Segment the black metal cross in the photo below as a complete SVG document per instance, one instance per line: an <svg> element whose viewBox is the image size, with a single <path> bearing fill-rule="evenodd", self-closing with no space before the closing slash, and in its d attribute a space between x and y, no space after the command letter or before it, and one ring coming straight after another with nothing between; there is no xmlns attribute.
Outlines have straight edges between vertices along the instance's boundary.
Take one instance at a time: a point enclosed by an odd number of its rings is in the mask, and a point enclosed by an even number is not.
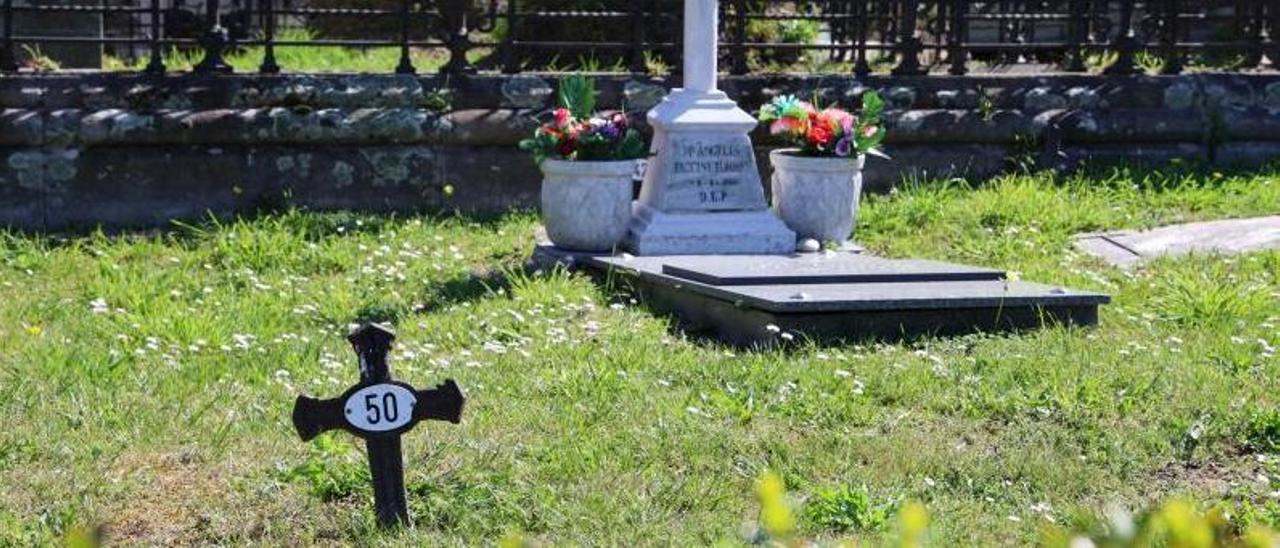
<svg viewBox="0 0 1280 548"><path fill-rule="evenodd" d="M375 507L379 523L385 527L410 524L403 477L403 461L400 436L411 429L420 421L429 419L459 423L465 399L458 385L451 379L431 390L418 391L409 385L392 379L386 358L396 335L387 327L377 324L366 324L347 337L359 357L360 381L338 398L322 400L300 395L296 400L292 416L294 426L303 441L309 441L325 431L343 429L365 440L367 449L375 498Z"/></svg>

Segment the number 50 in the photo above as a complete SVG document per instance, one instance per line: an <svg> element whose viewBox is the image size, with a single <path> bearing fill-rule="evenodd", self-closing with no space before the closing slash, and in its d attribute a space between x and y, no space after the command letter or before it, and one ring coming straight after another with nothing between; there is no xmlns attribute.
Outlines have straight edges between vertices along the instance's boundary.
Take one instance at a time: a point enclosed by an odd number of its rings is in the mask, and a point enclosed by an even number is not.
<svg viewBox="0 0 1280 548"><path fill-rule="evenodd" d="M369 424L374 425L379 424L384 419L389 422L396 422L398 419L398 404L394 392L387 392L382 394L379 402L378 394L366 394L364 397L365 406L367 413L367 420Z"/></svg>

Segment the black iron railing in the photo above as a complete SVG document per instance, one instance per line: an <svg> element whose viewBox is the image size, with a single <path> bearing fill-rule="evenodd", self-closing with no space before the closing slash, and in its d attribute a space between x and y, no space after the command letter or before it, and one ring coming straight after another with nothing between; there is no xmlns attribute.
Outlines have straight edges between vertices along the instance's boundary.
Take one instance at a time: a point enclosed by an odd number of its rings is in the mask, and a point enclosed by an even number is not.
<svg viewBox="0 0 1280 548"><path fill-rule="evenodd" d="M147 59L145 73L165 73L167 53L178 50L201 57L190 69L204 74L231 71L224 57L230 51L260 51L258 71L271 74L283 70L275 52L288 47L399 48L399 61L385 70L416 73L412 52L430 51L445 59L437 69L449 74L577 69L640 73L678 70L681 33L681 0L593 1L594 10L573 9L571 0L352 0L343 5L333 0L96 0L0 0L0 72L19 71L41 47L79 44L130 60ZM1071 72L1097 70L1116 75L1152 71L1173 74L1194 66L1234 70L1273 68L1280 62L1280 0L846 0L806 1L721 0L722 66L733 75L757 71L840 71L864 75L881 70L903 75L945 72L956 75L1026 63ZM44 31L32 21L59 17L101 17L100 31L70 35ZM281 29L314 29L302 39Z"/></svg>

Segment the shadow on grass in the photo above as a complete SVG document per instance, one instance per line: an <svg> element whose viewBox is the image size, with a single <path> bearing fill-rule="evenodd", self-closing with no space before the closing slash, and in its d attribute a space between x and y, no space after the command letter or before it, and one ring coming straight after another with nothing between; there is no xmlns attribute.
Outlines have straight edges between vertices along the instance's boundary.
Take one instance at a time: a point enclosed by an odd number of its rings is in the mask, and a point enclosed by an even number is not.
<svg viewBox="0 0 1280 548"><path fill-rule="evenodd" d="M500 227L513 216L530 214L531 210L519 208L494 212L469 212L431 208L397 211L352 210L348 209L319 210L269 203L245 211L227 212L206 211L203 216L170 219L164 227L152 224L94 225L75 225L55 230L24 229L0 226L0 235L12 238L43 239L51 246L61 246L87 237L136 238L164 237L180 244L196 243L207 239L210 235L234 226L255 225L285 230L302 235L308 242L339 233L339 228L349 229L359 226L360 233L375 234L398 227L414 219L429 223L459 223L489 229Z"/></svg>
<svg viewBox="0 0 1280 548"><path fill-rule="evenodd" d="M499 268L473 271L464 276L460 276L446 281L442 284L434 284L426 288L419 299L422 303L413 313L431 313L454 305L475 301L490 295L495 295L500 291L509 292L512 286L512 269Z"/></svg>

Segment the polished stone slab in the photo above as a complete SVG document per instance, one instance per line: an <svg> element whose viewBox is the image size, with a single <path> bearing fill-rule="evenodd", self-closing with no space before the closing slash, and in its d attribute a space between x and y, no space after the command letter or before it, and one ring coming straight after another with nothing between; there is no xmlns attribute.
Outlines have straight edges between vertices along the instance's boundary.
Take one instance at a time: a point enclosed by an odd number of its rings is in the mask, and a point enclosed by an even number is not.
<svg viewBox="0 0 1280 548"><path fill-rule="evenodd" d="M738 285L815 284L960 281L1000 280L1005 277L1004 271L926 260L892 260L863 254L828 252L780 256L724 256L704 255L666 258L662 260L661 272L676 277L718 286Z"/></svg>
<svg viewBox="0 0 1280 548"><path fill-rule="evenodd" d="M1204 253L1234 254L1280 248L1280 216L1263 217L1191 223L1167 226L1141 231L1117 231L1083 234L1076 237L1076 247L1116 266L1132 266L1158 256Z"/></svg>
<svg viewBox="0 0 1280 548"><path fill-rule="evenodd" d="M822 339L896 339L1037 328L1048 324L1093 325L1098 321L1098 307L1111 301L1108 295L1051 285L1004 279L1003 271L930 261L891 259L847 252L784 256L671 256L593 255L568 253L540 245L534 256L542 265L551 262L588 269L616 280L630 280L653 310L677 317L686 330L705 333L727 343L744 346L768 345L780 342L780 336ZM955 275L962 279L929 278Z"/></svg>
<svg viewBox="0 0 1280 548"><path fill-rule="evenodd" d="M760 277L755 284L718 285L664 273L669 262L686 261L685 257L594 256L590 262L608 269L633 274L689 292L725 300L771 312L785 313L883 310L1035 306L1044 304L1065 305L1097 305L1110 301L1106 295L1054 286L992 277L997 271L974 268L972 272L985 275L988 279L948 280L909 280L917 272L942 271L937 266L956 266L928 261L888 259L866 255L849 255L837 261L854 269L873 270L863 265L873 265L879 276L892 277L895 270L905 275L906 280L890 282L840 281L817 283L770 282ZM777 265L771 269L781 281L796 277ZM742 257L737 260L746 262L776 260L780 258L767 256ZM791 264L802 265L812 259L805 256L787 257ZM709 260L728 259L721 256L703 256ZM841 278L839 274L831 274L832 279Z"/></svg>

